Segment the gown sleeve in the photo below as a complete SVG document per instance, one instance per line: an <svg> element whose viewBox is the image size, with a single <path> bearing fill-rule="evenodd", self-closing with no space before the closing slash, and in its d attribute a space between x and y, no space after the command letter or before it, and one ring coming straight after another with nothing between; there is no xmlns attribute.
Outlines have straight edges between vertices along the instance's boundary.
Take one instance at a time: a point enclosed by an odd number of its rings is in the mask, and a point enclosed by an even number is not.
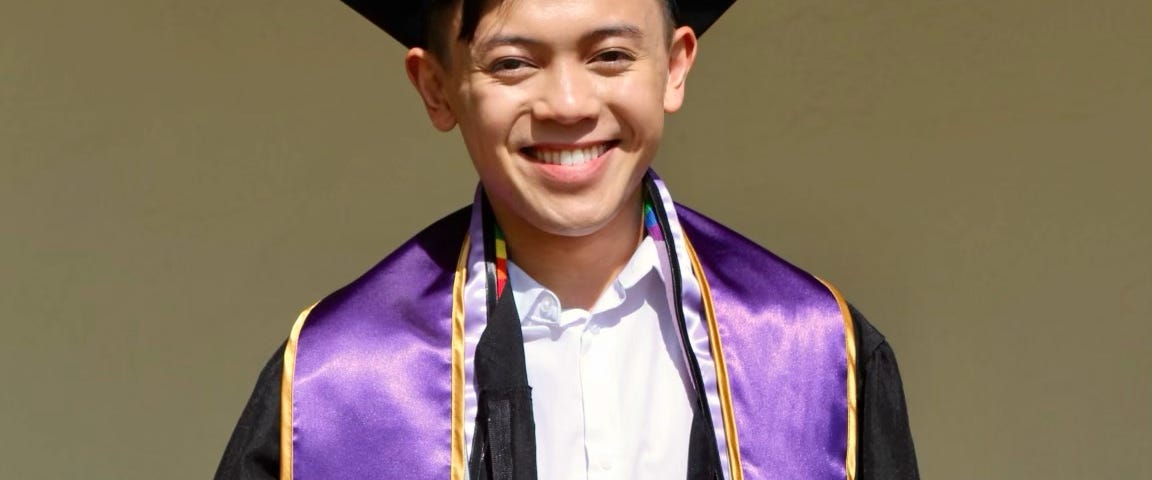
<svg viewBox="0 0 1152 480"><path fill-rule="evenodd" d="M918 468L908 419L905 399L896 359L884 336L853 308L851 312L857 340L858 444L857 480L892 480L919 479ZM283 344L262 370L251 397L239 419L216 472L215 480L272 480L279 477L279 427L281 382L284 350Z"/></svg>
<svg viewBox="0 0 1152 480"><path fill-rule="evenodd" d="M854 307L850 307L857 340L858 449L857 466L857 480L890 479L919 479L918 469L899 369L893 351L882 334L865 319Z"/></svg>
<svg viewBox="0 0 1152 480"><path fill-rule="evenodd" d="M279 478L280 442L279 424L280 420L280 399L283 364L284 345L281 345L260 373L254 390L238 421L219 464L214 479L219 480L274 480Z"/></svg>

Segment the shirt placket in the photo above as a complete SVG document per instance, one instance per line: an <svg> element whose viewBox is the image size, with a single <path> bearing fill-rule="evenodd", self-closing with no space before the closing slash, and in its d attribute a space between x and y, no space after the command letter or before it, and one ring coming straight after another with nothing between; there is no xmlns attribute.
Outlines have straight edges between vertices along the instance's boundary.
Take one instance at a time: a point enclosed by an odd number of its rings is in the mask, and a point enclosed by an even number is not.
<svg viewBox="0 0 1152 480"><path fill-rule="evenodd" d="M586 326L580 337L580 374L585 422L585 448L588 464L588 479L597 480L619 478L618 457L620 449L618 443L620 435L619 391L612 370L616 362L616 347L612 332L604 328L598 316L575 310L573 314L589 317Z"/></svg>

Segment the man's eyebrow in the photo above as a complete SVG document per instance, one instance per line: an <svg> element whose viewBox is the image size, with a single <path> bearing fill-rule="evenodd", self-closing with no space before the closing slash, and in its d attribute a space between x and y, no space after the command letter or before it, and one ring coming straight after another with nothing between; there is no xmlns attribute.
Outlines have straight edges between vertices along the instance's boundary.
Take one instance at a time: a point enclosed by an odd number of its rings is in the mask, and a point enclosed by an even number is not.
<svg viewBox="0 0 1152 480"><path fill-rule="evenodd" d="M616 24L598 28L583 35L581 39L585 41L594 40L598 40L611 37L623 37L633 39L643 39L645 35L641 28L632 24Z"/></svg>
<svg viewBox="0 0 1152 480"><path fill-rule="evenodd" d="M518 35L497 35L484 40L476 46L475 51L481 54L496 48L503 46L524 46L531 47L538 46L543 43L539 40L524 36Z"/></svg>
<svg viewBox="0 0 1152 480"><path fill-rule="evenodd" d="M623 37L633 39L643 39L645 35L642 29L635 25L629 24L618 24L597 28L582 35L581 42L590 42L612 37ZM513 34L509 35L496 35L479 42L474 51L481 54L502 46L523 46L531 48L541 46L544 42L540 40L526 36Z"/></svg>

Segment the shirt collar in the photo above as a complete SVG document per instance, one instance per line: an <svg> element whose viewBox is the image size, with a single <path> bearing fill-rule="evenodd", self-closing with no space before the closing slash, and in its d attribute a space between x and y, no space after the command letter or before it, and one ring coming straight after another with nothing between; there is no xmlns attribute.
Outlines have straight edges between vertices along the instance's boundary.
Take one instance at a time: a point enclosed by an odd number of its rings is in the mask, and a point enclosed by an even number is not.
<svg viewBox="0 0 1152 480"><path fill-rule="evenodd" d="M665 273L661 265L658 246L652 236L646 236L617 277L603 292L591 311L593 314L609 310L621 304L630 290L634 287L652 271L656 271L660 280L665 282ZM508 274L516 304L522 323L539 322L554 324L558 323L561 315L562 307L557 296L526 273L509 259L508 264Z"/></svg>

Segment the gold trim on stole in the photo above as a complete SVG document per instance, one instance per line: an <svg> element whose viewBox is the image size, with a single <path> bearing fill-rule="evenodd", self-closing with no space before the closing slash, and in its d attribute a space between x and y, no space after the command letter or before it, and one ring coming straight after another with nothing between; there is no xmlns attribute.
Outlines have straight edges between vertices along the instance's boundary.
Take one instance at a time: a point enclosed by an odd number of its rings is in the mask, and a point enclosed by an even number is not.
<svg viewBox="0 0 1152 480"><path fill-rule="evenodd" d="M293 476L293 383L299 336L305 320L316 304L314 304L301 312L293 326L284 351L281 392L280 439L280 480L292 480Z"/></svg>
<svg viewBox="0 0 1152 480"><path fill-rule="evenodd" d="M850 310L846 301L837 289L829 283L817 277L817 278L834 296L842 314L844 322L847 364L847 403L848 407L847 424L848 429L847 442L847 449L845 462L846 476L848 480L854 480L856 476L857 448L857 401L856 380L857 376L856 365L857 356L855 334Z"/></svg>
<svg viewBox="0 0 1152 480"><path fill-rule="evenodd" d="M452 294L451 383L451 398L452 404L451 413L452 431L451 446L451 465L450 476L451 480L463 480L465 471L464 394L464 351L465 347L464 330L464 289L467 271L467 261L470 243L470 235L466 235L459 255L454 278Z"/></svg>
<svg viewBox="0 0 1152 480"><path fill-rule="evenodd" d="M701 265L695 251L685 235L685 243L695 275L699 284L709 336L712 356L716 371L717 381L717 388L720 399L722 416L732 476L732 480L743 480L743 475L731 395L729 380L724 360L723 352L709 286Z"/></svg>

